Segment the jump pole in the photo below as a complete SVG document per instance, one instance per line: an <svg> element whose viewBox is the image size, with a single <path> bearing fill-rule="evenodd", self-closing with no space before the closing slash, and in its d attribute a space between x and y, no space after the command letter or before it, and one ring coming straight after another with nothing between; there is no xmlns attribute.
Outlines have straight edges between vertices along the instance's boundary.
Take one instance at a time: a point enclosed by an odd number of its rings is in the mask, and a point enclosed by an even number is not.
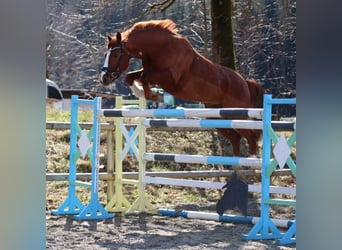
<svg viewBox="0 0 342 250"><path fill-rule="evenodd" d="M186 210L178 211L171 209L160 208L158 211L159 214L164 216L175 217L181 217L191 219L195 219L212 220L216 221L233 223L250 224L256 224L260 219L260 217L246 216L233 215L225 214L221 215L221 216L216 213L208 212L194 211L190 211ZM289 229L294 222L293 220L275 219L271 219L274 224L278 227Z"/></svg>

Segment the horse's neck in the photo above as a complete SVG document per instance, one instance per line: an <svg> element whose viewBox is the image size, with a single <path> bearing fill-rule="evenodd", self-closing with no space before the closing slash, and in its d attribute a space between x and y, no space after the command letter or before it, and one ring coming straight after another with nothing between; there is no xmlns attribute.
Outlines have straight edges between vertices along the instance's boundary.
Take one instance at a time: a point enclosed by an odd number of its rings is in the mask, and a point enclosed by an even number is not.
<svg viewBox="0 0 342 250"><path fill-rule="evenodd" d="M170 42L170 38L172 35L172 33L168 31L164 30L150 30L142 31L144 30L140 31L136 31L131 33L127 35L126 42L126 48L137 55L138 55L142 52L143 53L147 53L145 52L157 49L156 50L162 46L166 43Z"/></svg>

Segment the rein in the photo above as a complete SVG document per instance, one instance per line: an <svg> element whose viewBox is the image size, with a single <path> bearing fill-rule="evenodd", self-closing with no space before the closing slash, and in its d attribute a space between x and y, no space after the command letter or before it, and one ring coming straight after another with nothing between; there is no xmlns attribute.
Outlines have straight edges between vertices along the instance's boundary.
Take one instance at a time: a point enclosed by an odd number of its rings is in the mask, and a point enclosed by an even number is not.
<svg viewBox="0 0 342 250"><path fill-rule="evenodd" d="M116 79L121 75L119 74L121 74L119 70L122 62L122 60L124 53L124 44L120 42L120 46L115 47L111 48L108 49L105 61L103 66L101 69L102 72L106 73L110 73L113 78ZM120 49L120 53L119 60L115 69L109 68L109 58L112 51L116 50L119 49Z"/></svg>

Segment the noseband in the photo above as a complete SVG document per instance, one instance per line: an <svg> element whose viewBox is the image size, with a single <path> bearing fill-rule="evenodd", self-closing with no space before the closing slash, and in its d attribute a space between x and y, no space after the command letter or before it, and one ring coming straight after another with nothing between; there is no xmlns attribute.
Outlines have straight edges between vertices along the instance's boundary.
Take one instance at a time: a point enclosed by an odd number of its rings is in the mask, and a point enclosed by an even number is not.
<svg viewBox="0 0 342 250"><path fill-rule="evenodd" d="M120 46L109 48L107 52L105 61L103 66L101 69L101 71L105 73L109 73L113 78L114 80L118 78L120 75L121 74L119 70L122 62L122 60L124 53L124 44L120 42ZM111 52L116 50L119 49L120 49L120 53L119 60L115 68L114 69L109 67L109 60Z"/></svg>

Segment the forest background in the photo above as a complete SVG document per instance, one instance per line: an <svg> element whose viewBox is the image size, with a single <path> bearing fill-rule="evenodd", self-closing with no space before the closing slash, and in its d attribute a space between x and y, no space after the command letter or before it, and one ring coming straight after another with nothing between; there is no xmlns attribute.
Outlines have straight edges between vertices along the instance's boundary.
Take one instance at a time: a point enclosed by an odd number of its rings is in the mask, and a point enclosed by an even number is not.
<svg viewBox="0 0 342 250"><path fill-rule="evenodd" d="M47 0L47 17L46 70L47 78L54 80L61 89L86 89L97 92L125 95L129 94L130 90L124 82L124 76L120 77L113 86L105 87L100 85L97 77L103 62L107 39L107 35L114 35L116 31L123 31L139 21L169 18L176 23L180 34L187 36L195 49L211 60L218 61L213 56L211 7L212 1L208 0L193 0L189 1L179 0L129 0L125 1L101 0ZM232 0L233 41L235 53L236 68L245 78L254 79L264 84L265 91L276 97L296 97L296 0ZM141 68L141 61L132 59L128 70ZM295 108L286 110L287 115L295 115Z"/></svg>

